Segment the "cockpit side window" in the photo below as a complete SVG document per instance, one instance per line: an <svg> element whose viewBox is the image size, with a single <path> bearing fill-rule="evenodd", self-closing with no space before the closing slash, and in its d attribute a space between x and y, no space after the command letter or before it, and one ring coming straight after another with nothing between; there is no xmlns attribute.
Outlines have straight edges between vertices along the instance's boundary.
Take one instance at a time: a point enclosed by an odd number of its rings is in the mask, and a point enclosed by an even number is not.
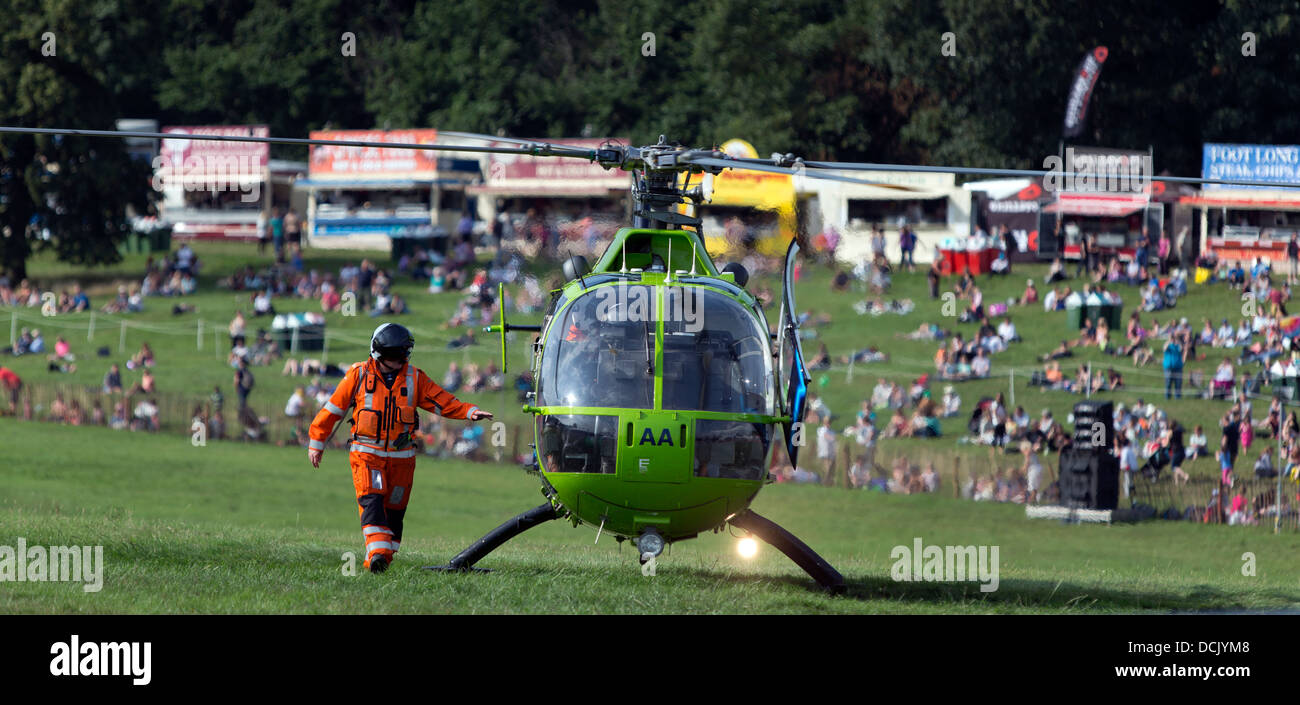
<svg viewBox="0 0 1300 705"><path fill-rule="evenodd" d="M744 305L720 293L696 287L668 288L665 298L664 327L663 409L680 410L694 409L732 413L771 414L773 406L772 364L768 334Z"/></svg>
<svg viewBox="0 0 1300 705"><path fill-rule="evenodd" d="M550 326L542 364L541 404L550 406L620 407L653 408L653 367L655 356L654 290L650 287L639 285L613 285L598 287L575 299Z"/></svg>

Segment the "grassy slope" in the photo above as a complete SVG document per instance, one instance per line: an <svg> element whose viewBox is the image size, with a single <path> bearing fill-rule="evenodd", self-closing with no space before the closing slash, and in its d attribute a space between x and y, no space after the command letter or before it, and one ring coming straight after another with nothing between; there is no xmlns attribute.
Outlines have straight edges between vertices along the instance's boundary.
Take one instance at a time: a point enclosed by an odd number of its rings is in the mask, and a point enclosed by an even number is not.
<svg viewBox="0 0 1300 705"><path fill-rule="evenodd" d="M830 269L808 265L798 286L798 307L829 313L834 321L814 332L819 337L804 344L810 357L823 339L835 358L872 344L891 354L890 362L856 366L850 383L846 365L814 376L814 390L823 394L834 412L848 419L881 375L903 383L933 369L934 344L898 339L897 334L914 330L924 321L972 335L976 327L945 316L941 301L929 299L923 272L896 275L891 297L913 299L917 308L909 315L858 316L851 307L865 295L830 292ZM189 394L202 401L217 383L232 401L231 371L225 364L224 325L238 308L251 309L247 296L215 289L215 280L239 266L269 262L248 243L199 243L205 273L199 295L188 297L205 320L223 322L219 362L208 331L203 351L196 350L193 317L172 317L171 300L149 299L147 312L126 317L132 323L179 328L176 334L128 329L127 352L132 355L146 339L154 346L159 363L156 373L160 391ZM966 409L981 397L1010 392L1007 371L1016 368L1015 400L1035 418L1044 407L1063 420L1080 397L1062 392L1045 392L1027 385L1030 371L1041 368L1035 358L1067 336L1064 313L1046 313L1036 306L1011 311L1024 342L993 358L993 379L958 384ZM450 361L486 363L498 357L496 344L483 344L465 351L447 352L445 342L464 331L441 329L458 302L455 293L431 295L409 278L399 278L396 290L409 300L413 314L401 320L418 334L414 362L439 379ZM110 361L119 361L117 320L99 315L93 344L86 342L87 313L21 323L44 327L49 345L62 329L80 356L78 372L69 376L46 373L44 360L27 357L5 361L27 380L68 382L97 386ZM1063 362L1068 372L1089 361L1102 368L1115 366L1133 390L1102 394L1118 402L1155 401L1186 426L1205 425L1212 449L1218 446L1217 423L1227 404L1193 399L1164 402L1162 377L1157 364L1135 370L1130 360L1103 355L1094 348ZM934 459L942 468L954 454L967 458L965 467L987 472L994 462L1004 467L1019 466L1020 457L990 458L986 450L954 446L952 439L965 434L966 412L943 422L944 440L884 440L883 455L904 454L915 460ZM134 255L108 269L77 272L44 256L31 264L32 277L56 290L73 275L109 291L116 282L134 281L143 269L144 255ZM1174 311L1156 315L1163 322L1173 317L1240 320L1239 296L1219 286L1194 286ZM251 398L263 415L280 415L289 394L304 378L281 377L279 365L256 369L257 386ZM363 358L368 337L377 320L361 316L327 315L329 329L353 338L357 343L331 343L330 360L346 362ZM1018 266L1011 277L979 279L988 303L1020 295L1028 275L1042 279L1043 266ZM511 393L477 395L473 399L513 426L525 422ZM346 251L312 251L305 266L335 273L341 265L373 254ZM521 336L508 348L512 373L528 366L526 341ZM314 300L276 299L277 311L320 310ZM1248 474L1264 443L1259 441L1238 459L1238 472ZM1217 467L1211 458L1194 462L1189 469L1195 475L1217 476ZM781 291L775 276L755 276L749 288ZM1120 286L1128 314L1138 299L1134 288ZM1209 359L1188 366L1212 372L1219 359L1212 350ZM94 358L91 347L111 346L113 358ZM249 332L270 324L266 319L250 319ZM540 264L535 269L545 280L555 270ZM40 316L35 309L20 309L20 316ZM1266 411L1267 403L1256 402L1256 417ZM124 370L127 387L139 376ZM92 297L97 307L106 301L107 293ZM1123 339L1120 330L1111 339Z"/></svg>
<svg viewBox="0 0 1300 705"><path fill-rule="evenodd" d="M344 456L332 452L319 472L310 468L299 450L237 444L191 447L184 437L131 436L131 445L109 430L0 422L5 462L0 471L0 544L13 545L19 535L33 544L103 544L107 574L102 592L88 595L75 584L6 583L0 586L0 613L139 612L247 613L314 612L481 612L650 613L861 612L1095 612L1184 609L1273 608L1300 605L1300 568L1294 563L1300 537L1159 521L1133 526L1069 526L1025 519L1021 507L962 502L940 497L902 497L778 485L762 492L754 507L802 537L840 569L851 583L846 598L827 598L792 564L769 547L749 564L736 556L729 537L715 534L675 545L653 579L641 577L631 551L606 537L593 546L594 531L557 522L537 528L484 560L492 575L432 575L416 567L444 561L493 525L541 501L535 481L512 467L421 460L401 558L386 576L342 576L340 554L361 546ZM976 584L896 583L889 579L890 549L917 536L930 544L992 544L1000 546L1001 585L997 593L980 593ZM1241 555L1256 553L1258 576L1241 576Z"/></svg>

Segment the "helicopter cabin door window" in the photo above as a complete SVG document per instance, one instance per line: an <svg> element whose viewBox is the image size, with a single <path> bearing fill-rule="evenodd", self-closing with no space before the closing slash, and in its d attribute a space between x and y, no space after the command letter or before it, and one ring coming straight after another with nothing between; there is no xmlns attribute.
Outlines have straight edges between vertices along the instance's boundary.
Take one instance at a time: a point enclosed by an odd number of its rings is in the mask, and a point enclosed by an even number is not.
<svg viewBox="0 0 1300 705"><path fill-rule="evenodd" d="M564 310L562 320L554 321L548 329L546 346L542 361L541 400L542 406L653 408L653 391L656 327L653 288L641 285L626 286L617 285L594 288L576 299Z"/></svg>
<svg viewBox="0 0 1300 705"><path fill-rule="evenodd" d="M665 306L669 311L676 311L675 296L684 299L680 307L684 315L664 315L663 409L671 410L696 410L731 413L772 414L774 401L772 363L768 337L755 314L741 303L721 293L697 287L669 288Z"/></svg>
<svg viewBox="0 0 1300 705"><path fill-rule="evenodd" d="M546 472L568 472L614 474L616 468L615 461L618 440L619 418L613 415L544 415L537 418L538 455Z"/></svg>

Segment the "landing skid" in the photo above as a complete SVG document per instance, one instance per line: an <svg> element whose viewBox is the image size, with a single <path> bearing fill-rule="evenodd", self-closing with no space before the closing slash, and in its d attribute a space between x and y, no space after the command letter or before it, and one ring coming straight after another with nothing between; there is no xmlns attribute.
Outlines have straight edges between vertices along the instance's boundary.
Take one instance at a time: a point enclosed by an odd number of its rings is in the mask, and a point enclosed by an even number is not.
<svg viewBox="0 0 1300 705"><path fill-rule="evenodd" d="M798 538L781 526L750 510L746 510L730 518L729 523L736 527L747 531L775 547L803 569L827 591L837 594L844 592L845 586L844 577L824 559Z"/></svg>
<svg viewBox="0 0 1300 705"><path fill-rule="evenodd" d="M803 569L822 587L831 593L841 593L845 588L844 577L819 555L789 531L751 510L747 510L732 517L729 523L758 537L778 549ZM425 566L425 570L440 572L475 572L486 573L491 571L473 566L477 562L507 541L536 526L561 517L561 512L548 502L506 521L453 558L448 564L439 566Z"/></svg>
<svg viewBox="0 0 1300 705"><path fill-rule="evenodd" d="M507 541L529 529L546 522L557 518L561 515L554 506L548 502L508 520L478 540L451 560L448 564L440 566L427 566L423 569L440 572L491 572L485 569L473 567L475 563Z"/></svg>

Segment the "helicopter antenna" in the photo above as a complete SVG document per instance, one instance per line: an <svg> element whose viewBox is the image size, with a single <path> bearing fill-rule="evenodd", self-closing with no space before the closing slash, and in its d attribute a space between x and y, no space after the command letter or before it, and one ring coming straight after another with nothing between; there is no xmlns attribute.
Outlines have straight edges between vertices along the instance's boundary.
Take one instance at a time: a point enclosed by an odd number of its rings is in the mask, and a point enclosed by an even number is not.
<svg viewBox="0 0 1300 705"><path fill-rule="evenodd" d="M666 282L671 283L673 274L672 255L672 237L668 241L667 259L666 268Z"/></svg>

